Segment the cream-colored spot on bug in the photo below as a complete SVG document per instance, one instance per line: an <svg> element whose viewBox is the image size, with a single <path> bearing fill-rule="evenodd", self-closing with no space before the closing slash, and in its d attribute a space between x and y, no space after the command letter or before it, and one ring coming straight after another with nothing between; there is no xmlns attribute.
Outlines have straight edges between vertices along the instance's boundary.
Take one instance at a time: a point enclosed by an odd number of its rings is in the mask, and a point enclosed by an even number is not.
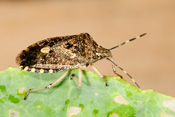
<svg viewBox="0 0 175 117"><path fill-rule="evenodd" d="M49 73L53 73L53 69L51 69L50 68Z"/></svg>
<svg viewBox="0 0 175 117"><path fill-rule="evenodd" d="M24 69L24 71L27 71L29 68L27 65Z"/></svg>
<svg viewBox="0 0 175 117"><path fill-rule="evenodd" d="M38 73L44 73L44 69L40 69L40 72Z"/></svg>
<svg viewBox="0 0 175 117"><path fill-rule="evenodd" d="M160 114L162 115L159 117L173 117L175 116L169 115L168 114L164 112Z"/></svg>
<svg viewBox="0 0 175 117"><path fill-rule="evenodd" d="M19 112L13 110L9 110L8 113L9 113L9 117L19 117Z"/></svg>
<svg viewBox="0 0 175 117"><path fill-rule="evenodd" d="M81 112L81 108L79 107L71 107L68 111L68 117L72 117L72 115L76 115Z"/></svg>
<svg viewBox="0 0 175 117"><path fill-rule="evenodd" d="M128 102L121 96L116 96L114 99L115 102L122 104L128 105Z"/></svg>
<svg viewBox="0 0 175 117"><path fill-rule="evenodd" d="M111 113L109 117L118 117L120 116L115 113L112 113L112 115Z"/></svg>
<svg viewBox="0 0 175 117"><path fill-rule="evenodd" d="M48 46L44 47L40 50L40 51L45 54L49 53L50 49L50 47Z"/></svg>
<svg viewBox="0 0 175 117"><path fill-rule="evenodd" d="M33 68L32 67L31 72L35 72L35 70L37 69Z"/></svg>
<svg viewBox="0 0 175 117"><path fill-rule="evenodd" d="M22 67L24 66L19 66L20 69L24 68Z"/></svg>
<svg viewBox="0 0 175 117"><path fill-rule="evenodd" d="M21 88L19 89L18 89L17 93L20 94L20 95L25 93L25 88Z"/></svg>
<svg viewBox="0 0 175 117"><path fill-rule="evenodd" d="M73 58L76 57L76 54L74 54L69 58Z"/></svg>
<svg viewBox="0 0 175 117"><path fill-rule="evenodd" d="M164 106L175 112L175 100L166 100L168 101L163 101L163 106Z"/></svg>

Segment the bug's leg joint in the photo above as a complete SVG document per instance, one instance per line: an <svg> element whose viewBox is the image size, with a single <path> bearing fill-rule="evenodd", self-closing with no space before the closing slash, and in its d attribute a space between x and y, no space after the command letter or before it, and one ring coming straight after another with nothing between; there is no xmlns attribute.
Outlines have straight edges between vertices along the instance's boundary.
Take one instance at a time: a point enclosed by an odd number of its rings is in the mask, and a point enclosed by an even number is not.
<svg viewBox="0 0 175 117"><path fill-rule="evenodd" d="M114 73L115 74L121 78L122 80L123 78L123 76L119 74L115 71L113 71Z"/></svg>
<svg viewBox="0 0 175 117"><path fill-rule="evenodd" d="M72 80L75 76L75 74L71 74L70 79Z"/></svg>
<svg viewBox="0 0 175 117"><path fill-rule="evenodd" d="M52 85L53 84L49 84L49 85L44 88L46 89L50 89Z"/></svg>
<svg viewBox="0 0 175 117"><path fill-rule="evenodd" d="M102 75L100 71L94 66L93 65L92 63L91 65L94 70L105 82L105 86L109 86L106 79L104 75Z"/></svg>

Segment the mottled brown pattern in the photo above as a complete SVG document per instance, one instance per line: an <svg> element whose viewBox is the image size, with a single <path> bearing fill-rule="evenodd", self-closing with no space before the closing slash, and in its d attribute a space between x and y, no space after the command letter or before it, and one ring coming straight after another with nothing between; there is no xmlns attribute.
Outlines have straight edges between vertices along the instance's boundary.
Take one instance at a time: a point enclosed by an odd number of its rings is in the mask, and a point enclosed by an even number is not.
<svg viewBox="0 0 175 117"><path fill-rule="evenodd" d="M36 72L38 72L37 68L38 69L42 68L46 70L45 72L47 73L48 69L53 69L57 72L61 70L68 69L86 67L90 64L107 57L111 57L111 53L109 50L102 47L97 44L88 33L82 33L78 35L65 36L50 38L43 40L31 45L25 50L24 50L20 53L19 54L16 59L16 63L21 66L23 66L22 69L26 68L25 67L25 66L29 66L28 72L29 70L30 72L31 68L36 68ZM43 53L42 54L41 49L48 46L50 47L48 53L47 51Z"/></svg>

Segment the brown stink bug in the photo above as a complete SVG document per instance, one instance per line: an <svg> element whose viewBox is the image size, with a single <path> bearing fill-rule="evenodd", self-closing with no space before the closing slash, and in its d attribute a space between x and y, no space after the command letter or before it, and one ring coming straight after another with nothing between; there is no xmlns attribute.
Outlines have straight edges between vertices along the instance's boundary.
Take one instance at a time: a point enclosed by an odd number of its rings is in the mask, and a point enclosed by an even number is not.
<svg viewBox="0 0 175 117"><path fill-rule="evenodd" d="M24 100L26 99L30 92L33 92L45 89L48 89L52 87L63 79L67 74L70 69L77 68L79 69L79 75L78 84L77 82L74 75L72 75L72 77L78 87L82 87L82 75L81 68L85 68L86 67L91 66L98 75L105 80L107 86L107 82L103 75L93 66L93 62L94 63L102 59L106 59L110 61L111 61L113 68L114 73L121 77L120 75L116 73L115 66L119 68L120 69L132 79L135 84L139 87L138 85L130 75L120 67L116 64L113 62L112 55L110 50L112 50L127 43L145 35L146 33L134 38L130 39L129 40L109 49L104 48L96 43L88 33L82 33L78 35L75 35L65 36L50 38L46 39L33 44L24 50L20 53L18 55L16 59L16 63L21 66L20 67L20 68L26 71L41 73L53 73L58 72L63 70L67 71L60 77L58 79L47 86L43 88L31 89L28 90L25 95Z"/></svg>

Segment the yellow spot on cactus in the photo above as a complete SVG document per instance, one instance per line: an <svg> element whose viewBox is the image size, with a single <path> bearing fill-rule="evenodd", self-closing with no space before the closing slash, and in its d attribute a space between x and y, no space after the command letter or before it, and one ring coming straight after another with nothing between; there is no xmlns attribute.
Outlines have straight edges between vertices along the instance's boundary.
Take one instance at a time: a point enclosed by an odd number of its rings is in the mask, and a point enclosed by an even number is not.
<svg viewBox="0 0 175 117"><path fill-rule="evenodd" d="M9 112L9 117L19 117L19 112L12 110L7 111Z"/></svg>
<svg viewBox="0 0 175 117"><path fill-rule="evenodd" d="M37 108L40 108L41 106L42 105L37 105Z"/></svg>
<svg viewBox="0 0 175 117"><path fill-rule="evenodd" d="M173 117L175 116L169 115L168 114L164 112L160 114L162 115L159 117Z"/></svg>
<svg viewBox="0 0 175 117"><path fill-rule="evenodd" d="M115 102L122 104L128 105L128 102L121 96L116 96L114 99Z"/></svg>
<svg viewBox="0 0 175 117"><path fill-rule="evenodd" d="M120 116L115 113L113 113L108 117L118 117Z"/></svg>
<svg viewBox="0 0 175 117"><path fill-rule="evenodd" d="M175 100L166 100L168 101L163 101L163 106L164 106L175 112Z"/></svg>
<svg viewBox="0 0 175 117"><path fill-rule="evenodd" d="M81 108L79 107L71 107L68 111L68 117L71 117L72 115L76 115L81 112Z"/></svg>
<svg viewBox="0 0 175 117"><path fill-rule="evenodd" d="M19 91L16 93L20 94L20 95L25 93L25 88L21 88L17 90Z"/></svg>

